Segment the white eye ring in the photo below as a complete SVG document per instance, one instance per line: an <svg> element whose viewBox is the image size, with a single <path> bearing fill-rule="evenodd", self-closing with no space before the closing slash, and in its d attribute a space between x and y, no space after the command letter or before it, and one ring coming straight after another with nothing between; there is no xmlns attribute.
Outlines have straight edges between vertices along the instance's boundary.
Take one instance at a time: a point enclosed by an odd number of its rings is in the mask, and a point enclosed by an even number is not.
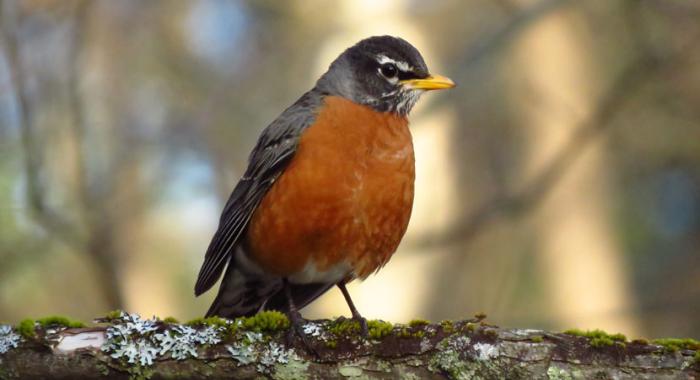
<svg viewBox="0 0 700 380"><path fill-rule="evenodd" d="M380 73L385 77L389 79L395 78L398 74L398 70L397 66L393 63L383 63L379 68Z"/></svg>

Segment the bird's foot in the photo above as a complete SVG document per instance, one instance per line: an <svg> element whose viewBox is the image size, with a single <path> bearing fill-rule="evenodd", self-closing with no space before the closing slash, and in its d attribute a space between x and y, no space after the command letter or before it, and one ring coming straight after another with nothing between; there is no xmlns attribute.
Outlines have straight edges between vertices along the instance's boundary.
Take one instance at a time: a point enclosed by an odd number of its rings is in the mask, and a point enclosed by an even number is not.
<svg viewBox="0 0 700 380"><path fill-rule="evenodd" d="M369 335L367 320L361 316L354 304L346 287L345 282L341 282L336 285L341 291L349 307L353 317L351 318L355 321L359 323L361 333L363 338L367 339Z"/></svg>
<svg viewBox="0 0 700 380"><path fill-rule="evenodd" d="M363 317L359 315L353 317L353 319L357 321L360 325L362 337L366 339L369 337L369 333L368 324L366 318Z"/></svg>
<svg viewBox="0 0 700 380"><path fill-rule="evenodd" d="M369 337L369 333L368 324L366 318L362 317L361 315L357 314L352 317L352 319L358 323L360 327L360 332L363 338L366 339Z"/></svg>
<svg viewBox="0 0 700 380"><path fill-rule="evenodd" d="M359 328L359 332L363 338L367 339L369 337L369 333L368 324L366 318L365 318L358 314L356 314L351 318L347 318L342 316L337 318L336 322L341 322L341 323L348 320L351 320L357 323Z"/></svg>
<svg viewBox="0 0 700 380"><path fill-rule="evenodd" d="M295 336L301 340L302 344L307 351L309 353L316 357L320 357L319 353L316 350L311 343L306 333L304 332L303 325L305 321L301 315L298 311L288 311L288 317L291 324L290 328L287 333L286 339L288 346L293 346Z"/></svg>

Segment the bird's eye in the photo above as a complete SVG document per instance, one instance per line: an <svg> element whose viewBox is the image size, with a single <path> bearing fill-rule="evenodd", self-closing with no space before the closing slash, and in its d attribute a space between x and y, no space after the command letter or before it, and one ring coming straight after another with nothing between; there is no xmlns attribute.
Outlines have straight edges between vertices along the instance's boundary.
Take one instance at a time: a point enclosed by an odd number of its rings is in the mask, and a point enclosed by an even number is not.
<svg viewBox="0 0 700 380"><path fill-rule="evenodd" d="M391 63L385 63L380 66L380 71L382 75L389 79L393 78L397 75L398 71L398 70L395 64Z"/></svg>

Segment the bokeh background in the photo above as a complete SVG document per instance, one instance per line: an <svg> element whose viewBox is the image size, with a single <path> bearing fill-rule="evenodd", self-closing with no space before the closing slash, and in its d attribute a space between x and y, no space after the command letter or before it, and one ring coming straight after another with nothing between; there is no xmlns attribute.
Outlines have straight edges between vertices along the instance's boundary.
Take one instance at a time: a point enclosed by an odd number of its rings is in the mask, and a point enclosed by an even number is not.
<svg viewBox="0 0 700 380"><path fill-rule="evenodd" d="M116 308L186 320L203 314L214 296L214 290L195 300L192 287L224 201L245 168L247 156L261 130L314 83L333 58L359 39L380 33L402 36L420 49L432 71L452 77L460 85L452 91L426 94L411 115L417 158L417 197L410 228L397 254L379 274L350 288L360 311L368 317L403 322L414 318L453 319L486 312L493 324L550 329L601 328L643 337L700 336L700 5L695 0L490 0L274 1L0 0L0 320L13 323L23 317L64 314L87 320ZM305 311L306 317L328 317L349 314L339 292L334 289Z"/></svg>

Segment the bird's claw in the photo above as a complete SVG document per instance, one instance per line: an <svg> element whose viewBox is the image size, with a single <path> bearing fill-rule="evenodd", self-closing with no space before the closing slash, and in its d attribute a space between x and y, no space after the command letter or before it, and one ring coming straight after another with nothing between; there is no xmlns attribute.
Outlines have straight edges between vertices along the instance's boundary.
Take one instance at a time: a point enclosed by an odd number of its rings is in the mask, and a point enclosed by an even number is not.
<svg viewBox="0 0 700 380"><path fill-rule="evenodd" d="M360 331L363 338L366 339L369 337L369 333L368 324L366 318L363 317L359 315L355 316L353 316L353 320L357 321L359 323L360 327Z"/></svg>
<svg viewBox="0 0 700 380"><path fill-rule="evenodd" d="M291 327L288 331L286 337L286 342L289 346L293 345L295 336L299 338L307 351L311 354L316 357L320 357L319 353L312 345L307 335L304 331L303 326L303 319L298 311L290 311L288 314L291 323Z"/></svg>

